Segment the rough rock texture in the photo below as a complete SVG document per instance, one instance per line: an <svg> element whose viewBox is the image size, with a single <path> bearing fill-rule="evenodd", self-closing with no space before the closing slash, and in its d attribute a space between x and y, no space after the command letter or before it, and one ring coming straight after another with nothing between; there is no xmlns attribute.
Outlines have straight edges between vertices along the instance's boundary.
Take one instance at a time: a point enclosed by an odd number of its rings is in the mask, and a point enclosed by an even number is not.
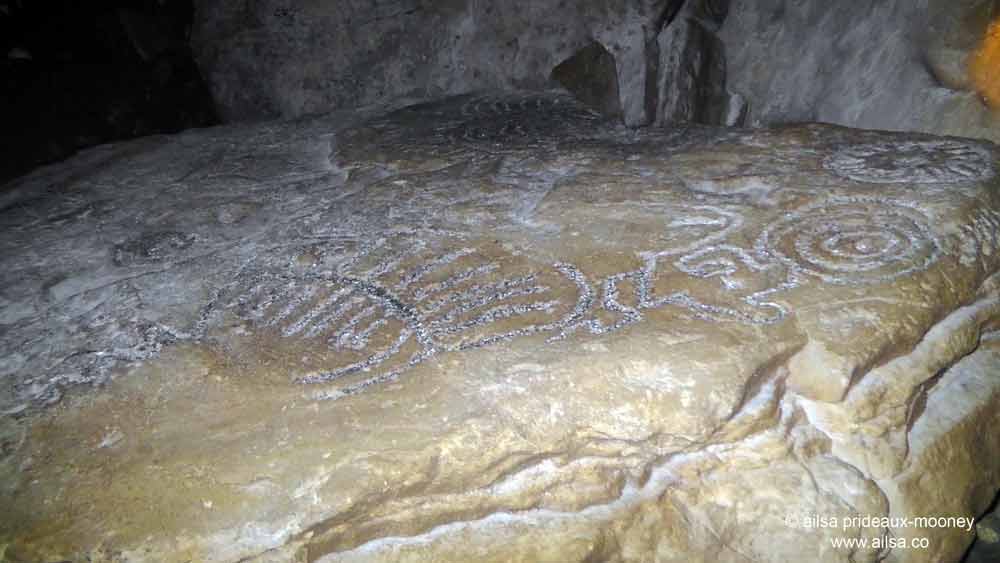
<svg viewBox="0 0 1000 563"><path fill-rule="evenodd" d="M1000 560L1000 513L995 508L994 511L980 519L976 525L976 540L963 560L963 563L989 563Z"/></svg>
<svg viewBox="0 0 1000 563"><path fill-rule="evenodd" d="M655 109L656 35L669 15L675 12L680 0L591 0L569 3L553 0L535 2L455 0L444 2L424 0L390 0L382 2L289 2L285 0L197 0L192 43L223 118L230 121L271 116L295 116L327 110L352 108L404 98L426 99L490 88L545 88L553 67L596 39L615 56L624 121L633 126L652 122Z"/></svg>
<svg viewBox="0 0 1000 563"><path fill-rule="evenodd" d="M622 114L617 73L614 57L599 42L592 42L555 67L551 77L579 101L607 116L617 116Z"/></svg>
<svg viewBox="0 0 1000 563"><path fill-rule="evenodd" d="M657 119L658 123L691 122L720 125L733 125L735 120L729 117L729 95L725 88L726 82L726 67L725 48L720 39L696 20L686 18L675 22L661 33L658 38L660 55L663 62L659 76Z"/></svg>
<svg viewBox="0 0 1000 563"><path fill-rule="evenodd" d="M728 90L726 81L727 65L725 46L717 34L728 13L729 0L689 0L683 4L673 22L663 28L657 37L659 62L658 67L656 121L658 125L673 125L691 122L710 125L743 126L746 120L748 108L743 97Z"/></svg>
<svg viewBox="0 0 1000 563"><path fill-rule="evenodd" d="M0 437L0 554L12 561L500 561L707 561L934 562L955 560L973 539L973 526L897 520L872 524L857 517L975 517L988 508L1000 482L1000 208L996 147L975 141L814 125L764 130L630 130L560 96L476 96L410 108L362 122L343 116L215 129L98 148L20 180L3 194L0 341L4 385ZM836 547L835 540L928 542L921 548Z"/></svg>
<svg viewBox="0 0 1000 563"><path fill-rule="evenodd" d="M728 53L728 87L748 99L750 124L758 125L806 121L821 121L872 129L914 130L1000 140L1000 116L988 107L967 81L965 65L991 19L1000 15L996 0L930 0L922 3L909 0L860 0L849 5L833 2L790 0L733 0L721 34Z"/></svg>

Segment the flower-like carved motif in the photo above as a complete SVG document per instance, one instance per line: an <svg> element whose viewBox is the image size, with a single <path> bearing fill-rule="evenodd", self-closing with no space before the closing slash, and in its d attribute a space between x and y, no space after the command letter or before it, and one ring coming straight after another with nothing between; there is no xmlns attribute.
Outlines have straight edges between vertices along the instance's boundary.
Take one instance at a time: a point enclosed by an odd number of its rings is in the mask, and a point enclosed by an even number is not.
<svg viewBox="0 0 1000 563"><path fill-rule="evenodd" d="M995 174L994 166L990 157L983 149L969 143L952 140L935 140L918 142L897 142L864 144L847 147L826 158L823 162L825 169L839 176L864 183L946 183L980 181Z"/></svg>

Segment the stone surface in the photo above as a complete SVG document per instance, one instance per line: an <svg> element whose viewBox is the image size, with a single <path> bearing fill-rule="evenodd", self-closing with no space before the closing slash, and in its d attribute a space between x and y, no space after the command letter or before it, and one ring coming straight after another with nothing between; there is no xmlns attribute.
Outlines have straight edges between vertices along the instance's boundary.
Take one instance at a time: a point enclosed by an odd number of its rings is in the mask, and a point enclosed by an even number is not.
<svg viewBox="0 0 1000 563"><path fill-rule="evenodd" d="M434 2L415 0L391 0L383 2L299 2L272 0L249 3L239 0L197 0L192 43L223 118L230 121L273 116L296 116L322 111L357 107L405 98L425 100L484 89L547 88L552 68L596 39L615 56L624 122L634 126L652 122L655 109L655 37L668 15L675 12L680 0L590 0L571 4L554 0L527 3L511 0L476 2L469 0Z"/></svg>
<svg viewBox="0 0 1000 563"><path fill-rule="evenodd" d="M728 51L728 87L746 98L750 107L749 124L760 125L807 121L821 121L869 129L911 130L1000 140L1000 116L983 103L980 93L968 91L955 69L974 50L992 18L1000 17L995 0L931 0L923 3L906 0L861 0L848 6L831 2L791 0L733 0L720 35Z"/></svg>
<svg viewBox="0 0 1000 563"><path fill-rule="evenodd" d="M695 19L681 18L661 32L658 38L659 51L662 62L658 80L658 105L656 115L658 124L692 122L715 125L725 125L729 119L729 95L726 89L726 66L725 47L719 38Z"/></svg>
<svg viewBox="0 0 1000 563"><path fill-rule="evenodd" d="M971 520L990 507L1000 477L1000 241L997 147L977 141L816 125L754 130L704 128L633 130L559 95L477 95L368 116L343 113L301 120L205 130L94 149L11 184L1 193L0 354L4 389L0 396L0 554L10 561L652 561L951 561L959 557L975 536ZM835 547L834 540L927 540L925 548ZM858 517L963 518L943 527L923 521L861 522Z"/></svg>
<svg viewBox="0 0 1000 563"><path fill-rule="evenodd" d="M942 86L954 90L967 91L973 89L968 66L970 54L967 50L944 47L935 47L928 50L925 56L927 64L933 76Z"/></svg>
<svg viewBox="0 0 1000 563"><path fill-rule="evenodd" d="M976 539L962 563L989 563L1000 559L1000 514L995 509L976 523Z"/></svg>
<svg viewBox="0 0 1000 563"><path fill-rule="evenodd" d="M730 0L691 0L684 3L672 22L661 30L657 38L659 62L658 69L656 121L657 125L680 125L691 122L710 125L742 126L746 124L749 108L743 95L727 90L727 63L725 46L717 34L728 13Z"/></svg>

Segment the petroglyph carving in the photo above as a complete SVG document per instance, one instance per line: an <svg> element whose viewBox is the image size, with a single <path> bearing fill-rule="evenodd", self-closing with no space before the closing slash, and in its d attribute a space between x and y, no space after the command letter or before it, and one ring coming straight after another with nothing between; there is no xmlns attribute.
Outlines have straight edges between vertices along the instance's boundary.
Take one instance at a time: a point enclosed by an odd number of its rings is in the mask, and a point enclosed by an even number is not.
<svg viewBox="0 0 1000 563"><path fill-rule="evenodd" d="M861 182L880 183L939 183L977 181L987 178L995 173L989 156L983 151L970 144L949 140L856 145L842 150L824 160L824 168L840 176Z"/></svg>
<svg viewBox="0 0 1000 563"><path fill-rule="evenodd" d="M477 348L528 335L556 331L575 322L583 309L555 298L553 289L560 284L573 288L573 281L559 266L548 272L503 269L471 248L461 248L437 255L429 254L425 244L385 238L357 246L349 256L331 268L314 268L302 273L289 270L248 269L208 307L206 319L218 309L228 309L260 330L270 330L281 336L319 339L333 352L335 367L300 376L296 382L312 384L336 384L330 395L351 394L372 385L394 379L403 371L441 352Z"/></svg>
<svg viewBox="0 0 1000 563"><path fill-rule="evenodd" d="M589 109L567 95L525 95L510 97L478 95L469 97L456 111L451 107L439 112L434 105L403 109L384 118L371 121L359 128L343 133L339 153L346 161L365 161L371 159L373 154L386 153L410 158L423 157L438 159L473 155L492 156L540 148L569 138L580 139L591 133L596 123L604 119L599 113Z"/></svg>
<svg viewBox="0 0 1000 563"><path fill-rule="evenodd" d="M962 226L962 250L960 259L963 265L969 266L979 261L987 261L996 258L997 249L1000 249L1000 213L990 209L982 208L976 210L968 223Z"/></svg>
<svg viewBox="0 0 1000 563"><path fill-rule="evenodd" d="M323 396L335 397L395 379L403 372L441 353L474 349L532 335L546 335L549 341L563 339L578 331L602 336L643 320L647 311L675 307L706 321L768 325L784 320L791 312L775 298L813 278L833 284L881 283L925 269L937 258L938 246L921 211L906 203L876 198L834 198L787 213L762 231L751 246L735 244L746 220L735 210L703 205L670 208L666 225L670 244L662 250L640 252L640 268L593 280L574 264L530 265L473 247L458 247L422 242L413 235L383 237L367 243L353 242L312 249L314 267L247 268L208 309L228 310L258 329L283 338L318 339L331 353L326 368L298 376L297 383L332 385ZM206 309L206 320L215 313Z"/></svg>
<svg viewBox="0 0 1000 563"><path fill-rule="evenodd" d="M613 333L657 316L681 315L709 322L772 325L793 314L783 295L807 283L856 284L884 283L928 268L941 252L924 215L915 205L885 198L840 197L807 204L768 221L758 208L748 215L746 193L781 191L745 169L745 161L698 153L683 169L724 175L684 183L698 193L694 203L680 203L669 191L650 193L643 221L663 221L653 247L635 247L633 260L612 273L591 274L593 264L562 262L539 264L506 248L465 242L463 234L440 230L441 213L420 230L427 209L450 209L467 217L473 210L499 216L507 196L477 186L457 193L452 182L496 172L492 157L527 150L533 156L572 138L575 150L600 141L602 117L565 96L469 97L456 106L432 104L403 110L344 132L336 147L349 162L364 163L382 158L445 159L457 157L467 166L451 176L434 171L372 183L353 197L352 203L370 211L366 224L321 221L293 226L299 241L307 232L314 242L259 253L216 291L188 332L166 328L137 341L201 340L226 315L237 318L259 336L304 344L317 356L291 376L295 383L318 385L322 396L337 397L397 379L402 373L442 353L465 351L536 336L540 342ZM985 156L975 146L948 140L852 146L825 160L824 165L836 173L864 181L899 182L969 180L991 171ZM122 266L168 261L195 243L193 236L165 230L127 241L113 248L113 263ZM971 239L989 244L996 217L982 216ZM255 209L232 205L215 219L233 225ZM611 153L626 159L643 147L609 144ZM793 162L768 162L769 174L796 168ZM370 216L385 217L406 228L371 223ZM603 147L594 153L604 159L609 153ZM969 255L982 256L977 247Z"/></svg>
<svg viewBox="0 0 1000 563"><path fill-rule="evenodd" d="M915 207L899 202L875 198L850 198L844 197L818 203L787 214L764 230L757 242L758 254L772 254L793 271L820 278L829 283L844 284L884 282L925 269L938 258L939 248L928 226L926 217Z"/></svg>
<svg viewBox="0 0 1000 563"><path fill-rule="evenodd" d="M526 95L511 97L487 96L473 96L460 106L456 115L439 123L430 131L420 131L421 138L419 142L440 149L454 148L488 154L502 154L532 148L537 148L586 131L588 126L602 119L601 115L580 104L571 97L562 95ZM418 131L405 129L394 133L405 135Z"/></svg>
<svg viewBox="0 0 1000 563"><path fill-rule="evenodd" d="M669 305L685 308L701 319L712 321L735 321L750 324L770 324L782 320L788 313L785 307L767 300L769 295L795 287L783 271L777 271L773 259L766 255L755 255L753 250L725 243L731 236L743 229L745 219L739 211L708 205L671 207L667 231L669 240L678 242L663 249L641 253L643 268L626 276L635 280L637 302L640 309L655 309ZM687 289L675 290L671 281L678 273L719 283L683 284Z"/></svg>
<svg viewBox="0 0 1000 563"><path fill-rule="evenodd" d="M667 216L666 232L669 242L668 248L657 250L657 256L669 256L686 253L724 240L743 227L744 219L739 211L708 205L688 205L684 206L671 206L663 210Z"/></svg>
<svg viewBox="0 0 1000 563"><path fill-rule="evenodd" d="M0 201L0 223L7 228L8 281L0 298L1 347L13 353L0 370L16 383L12 403L49 400L48 389L109 380L112 371L178 342L205 343L241 353L252 344L286 368L266 372L335 395L387 381L449 351L449 362L485 346L502 358L506 342L517 340L518 353L558 339L587 340L629 330L656 331L671 324L728 323L734 332L782 323L817 286L835 284L822 292L863 294L863 285L894 284L942 260L982 276L997 269L1000 222L989 187L975 183L996 173L995 151L974 141L828 129L820 125L736 132L695 127L629 130L566 97L542 94L505 97L473 95L412 107L358 125L322 120L306 129L278 124L178 138L120 166L81 162L86 174L41 175Z"/></svg>
<svg viewBox="0 0 1000 563"><path fill-rule="evenodd" d="M193 244L197 238L192 234L168 231L146 233L135 239L127 241L114 247L112 258L113 263L118 266L125 266L140 265L161 262L178 254Z"/></svg>

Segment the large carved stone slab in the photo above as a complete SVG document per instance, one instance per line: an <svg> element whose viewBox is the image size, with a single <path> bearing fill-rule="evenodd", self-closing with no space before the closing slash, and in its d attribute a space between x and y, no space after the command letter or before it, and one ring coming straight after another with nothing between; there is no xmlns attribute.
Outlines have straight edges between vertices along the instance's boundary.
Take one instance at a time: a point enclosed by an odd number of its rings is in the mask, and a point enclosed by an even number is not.
<svg viewBox="0 0 1000 563"><path fill-rule="evenodd" d="M456 98L369 118L334 115L310 120L216 129L99 148L21 180L4 191L0 331L3 375L0 550L11 561L82 559L117 561L790 561L942 561L959 556L972 538L971 528L902 525L900 517L974 517L988 508L1000 480L1000 444L992 431L1000 411L1000 199L995 146L962 139L859 131L817 125L761 130L629 130L558 94L481 95ZM871 542L887 537L928 543L925 548L884 550ZM839 537L870 542L851 550L833 544ZM838 526L809 525L809 517L837 518Z"/></svg>

